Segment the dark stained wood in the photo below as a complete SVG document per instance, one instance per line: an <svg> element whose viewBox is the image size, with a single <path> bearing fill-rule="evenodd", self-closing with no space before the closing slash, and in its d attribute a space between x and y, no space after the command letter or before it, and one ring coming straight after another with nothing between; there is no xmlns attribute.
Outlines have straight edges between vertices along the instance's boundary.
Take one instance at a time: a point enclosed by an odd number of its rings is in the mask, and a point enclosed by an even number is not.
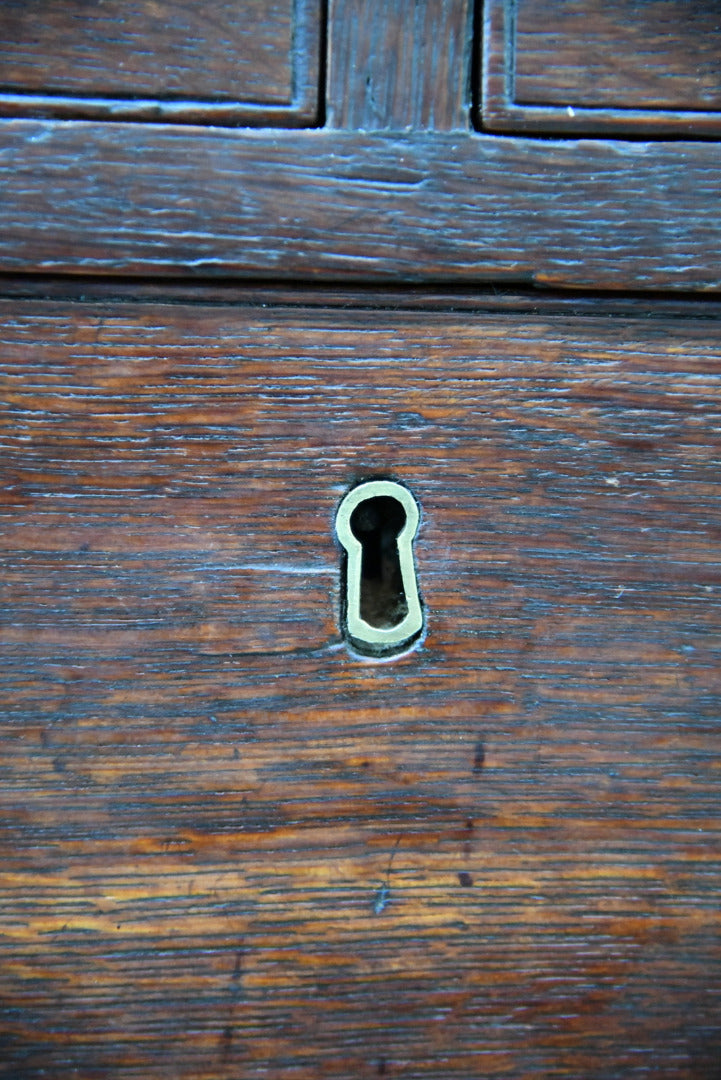
<svg viewBox="0 0 721 1080"><path fill-rule="evenodd" d="M325 280L487 282L645 289L719 289L721 281L721 216L718 212L721 165L716 147L702 143L641 143L503 138L459 133L361 134L317 130L291 132L198 130L118 124L17 121L2 125L0 265L1 270L257 276Z"/></svg>
<svg viewBox="0 0 721 1080"><path fill-rule="evenodd" d="M715 0L703 0L690 5L679 0L647 0L643 4L627 0L561 0L554 7L552 22L549 26L548 5L538 0L515 0L515 96L520 103L559 105L569 103L592 107L607 106L701 111L721 109L721 13Z"/></svg>
<svg viewBox="0 0 721 1080"><path fill-rule="evenodd" d="M207 0L203 5L183 0L141 0L130 5L119 0L103 0L90 4L83 0L27 0L0 4L0 114L175 121L198 123L310 124L317 118L318 106L321 0Z"/></svg>
<svg viewBox="0 0 721 1080"><path fill-rule="evenodd" d="M481 121L485 129L501 131L548 131L669 134L684 137L721 135L721 17L718 4L710 0L691 4L677 0L561 0L550 9L542 0L489 0L484 5L483 50L484 54Z"/></svg>
<svg viewBox="0 0 721 1080"><path fill-rule="evenodd" d="M516 298L476 298L486 310L443 311L453 297L429 294L429 311L382 309L378 295L335 293L334 308L294 306L291 292L207 294L166 283L166 299L5 300L2 314L0 456L2 720L0 726L0 1023L3 1075L236 1080L238 1076L458 1078L512 1076L705 1080L715 1074L721 1030L719 705L721 688L719 459L721 435L720 305L709 302L607 301ZM359 661L347 654L338 634L339 553L331 532L335 506L355 478L388 472L411 485L424 514L415 550L429 629L420 648L392 664Z"/></svg>
<svg viewBox="0 0 721 1080"><path fill-rule="evenodd" d="M331 0L329 8L329 44L327 98L327 123L334 128L372 130L467 130L470 123L470 66L472 47L472 2L465 0Z"/></svg>

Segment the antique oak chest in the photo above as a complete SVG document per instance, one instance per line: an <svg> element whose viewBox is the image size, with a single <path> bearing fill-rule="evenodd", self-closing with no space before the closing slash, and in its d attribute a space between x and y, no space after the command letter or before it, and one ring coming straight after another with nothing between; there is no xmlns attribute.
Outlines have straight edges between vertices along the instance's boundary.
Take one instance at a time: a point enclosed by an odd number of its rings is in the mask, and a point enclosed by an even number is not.
<svg viewBox="0 0 721 1080"><path fill-rule="evenodd" d="M721 13L716 3L505 0L240 0L34 1L0 6L0 826L0 1076L9 1080L289 1080L551 1078L710 1080L721 1075L720 813L721 507Z"/></svg>

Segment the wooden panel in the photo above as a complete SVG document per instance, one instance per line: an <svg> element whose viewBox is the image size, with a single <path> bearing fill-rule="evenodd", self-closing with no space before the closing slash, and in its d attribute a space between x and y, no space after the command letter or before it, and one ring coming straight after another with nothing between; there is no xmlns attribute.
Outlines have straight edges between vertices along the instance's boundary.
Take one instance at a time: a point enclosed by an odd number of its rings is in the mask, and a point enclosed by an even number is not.
<svg viewBox="0 0 721 1080"><path fill-rule="evenodd" d="M472 45L472 5L466 0L394 0L384 3L377 0L331 0L329 11L329 38L327 120L332 127L367 130L466 130L470 123L470 65Z"/></svg>
<svg viewBox="0 0 721 1080"><path fill-rule="evenodd" d="M643 4L630 0L561 0L554 7L552 26L549 22L548 5L539 0L516 0L515 45L515 97L520 103L558 105L572 104L594 107L640 108L682 110L719 110L721 106L721 15L716 0L689 3L679 0L647 0Z"/></svg>
<svg viewBox="0 0 721 1080"><path fill-rule="evenodd" d="M609 0L563 0L553 6L553 17L549 20L548 5L538 0L490 0L484 7L482 125L490 130L516 130L642 132L688 136L717 135L721 132L721 76L718 60L721 43L721 24L717 2L688 3L677 0Z"/></svg>
<svg viewBox="0 0 721 1080"><path fill-rule="evenodd" d="M1 135L0 269L174 275L182 273L327 280L511 282L628 288L719 289L721 285L721 217L718 212L721 163L715 146L675 143L658 145L513 139L461 134L363 135L335 132L187 132L169 127L18 121L4 125Z"/></svg>
<svg viewBox="0 0 721 1080"><path fill-rule="evenodd" d="M698 303L621 315L609 302L582 316L512 297L509 310L452 312L452 297L427 311L277 306L255 293L233 303L9 300L2 304L2 641L0 990L4 1075L167 1078L543 1076L705 1078L714 1074L721 1031L719 694L721 690L719 462L721 421L718 305ZM392 473L412 486L424 513L416 550L429 630L420 648L394 663L361 662L346 654L337 629L339 554L331 534L334 509L350 482L372 472Z"/></svg>
<svg viewBox="0 0 721 1080"><path fill-rule="evenodd" d="M320 0L214 0L200 5L182 0L145 0L129 5L118 0L103 0L89 5L85 0L28 0L0 5L0 114L101 117L223 123L310 123L317 116Z"/></svg>

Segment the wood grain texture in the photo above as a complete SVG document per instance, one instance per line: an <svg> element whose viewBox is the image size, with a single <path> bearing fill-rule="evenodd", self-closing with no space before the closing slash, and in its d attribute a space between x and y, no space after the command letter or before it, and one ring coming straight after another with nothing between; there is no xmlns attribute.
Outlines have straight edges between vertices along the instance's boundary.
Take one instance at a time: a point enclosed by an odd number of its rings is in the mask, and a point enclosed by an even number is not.
<svg viewBox="0 0 721 1080"><path fill-rule="evenodd" d="M576 315L535 298L511 298L512 310L454 311L436 297L426 310L384 310L361 296L342 309L275 304L255 291L228 304L215 293L174 302L7 300L0 305L3 716L0 732L0 991L3 1077L230 1078L579 1076L708 1080L716 1071L721 1030L719 691L721 378L717 304L648 305L640 315L604 304ZM408 483L423 507L416 554L429 631L420 648L394 663L358 662L342 647L337 626L339 554L331 533L335 506L355 478L389 472Z"/></svg>
<svg viewBox="0 0 721 1080"><path fill-rule="evenodd" d="M119 0L101 0L90 5L83 0L24 0L0 4L0 115L117 118L198 123L310 124L318 112L319 52L321 6L318 0L211 0L201 5L181 0L141 0L130 5Z"/></svg>
<svg viewBox="0 0 721 1080"><path fill-rule="evenodd" d="M327 102L327 121L330 127L363 130L467 130L470 125L470 66L472 47L472 4L467 0L397 0L381 3L376 0L331 0L329 7L329 40Z"/></svg>
<svg viewBox="0 0 721 1080"><path fill-rule="evenodd" d="M721 217L717 211L721 168L717 147L705 144L542 140L442 133L383 135L320 131L192 131L164 126L16 121L1 125L0 269L169 275L185 273L326 280L506 282L651 289L719 289L721 285Z"/></svg>
<svg viewBox="0 0 721 1080"><path fill-rule="evenodd" d="M533 104L632 107L640 108L705 111L721 109L721 14L715 0L702 0L691 5L675 0L652 0L641 4L628 0L562 0L554 6L553 23L549 26L548 7L539 0L516 0L514 90L518 101Z"/></svg>
<svg viewBox="0 0 721 1080"><path fill-rule="evenodd" d="M716 2L685 3L680 0L608 0L562 0L553 6L553 16L542 0L487 0L483 15L483 73L481 123L487 130L666 134L684 137L717 136L721 133L721 72L718 61L721 38L721 20Z"/></svg>

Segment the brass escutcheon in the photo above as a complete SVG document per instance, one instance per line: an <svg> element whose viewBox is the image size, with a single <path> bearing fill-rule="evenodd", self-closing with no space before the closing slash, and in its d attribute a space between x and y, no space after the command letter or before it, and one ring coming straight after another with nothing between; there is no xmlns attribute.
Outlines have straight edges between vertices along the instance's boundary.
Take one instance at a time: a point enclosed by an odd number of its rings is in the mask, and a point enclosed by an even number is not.
<svg viewBox="0 0 721 1080"><path fill-rule="evenodd" d="M419 524L419 508L411 492L401 484L387 479L378 479L362 483L350 490L339 505L336 518L336 534L347 555L343 583L344 598L342 612L343 631L348 643L357 651L368 656L384 657L405 651L419 636L423 628L423 613L417 585L412 546Z"/></svg>

